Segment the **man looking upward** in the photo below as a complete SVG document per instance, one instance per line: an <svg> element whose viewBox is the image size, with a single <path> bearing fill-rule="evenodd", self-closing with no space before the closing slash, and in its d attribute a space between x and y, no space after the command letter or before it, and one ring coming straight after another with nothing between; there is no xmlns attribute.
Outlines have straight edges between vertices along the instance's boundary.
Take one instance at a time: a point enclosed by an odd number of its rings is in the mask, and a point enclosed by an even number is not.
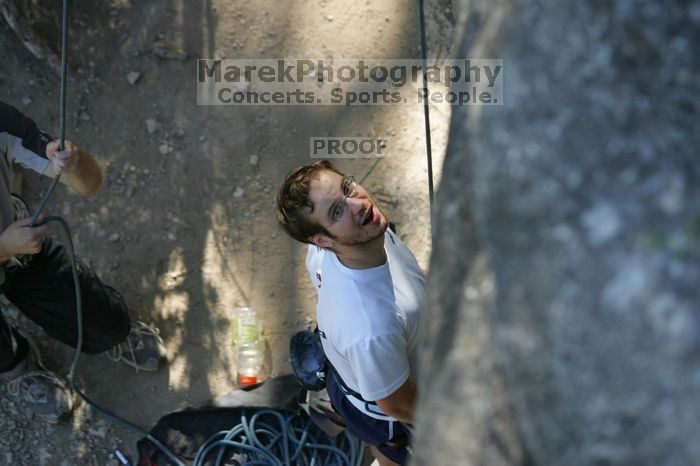
<svg viewBox="0 0 700 466"><path fill-rule="evenodd" d="M327 389L333 405L344 420L349 430L373 447L381 465L406 464L407 424L413 424L418 327L418 319L424 296L425 280L413 254L388 227L389 221L370 194L351 177L345 175L326 161L319 161L295 170L288 175L278 193L277 202L279 223L292 238L309 245L306 263L312 282L318 294L317 321L325 354L334 368L327 380Z"/></svg>

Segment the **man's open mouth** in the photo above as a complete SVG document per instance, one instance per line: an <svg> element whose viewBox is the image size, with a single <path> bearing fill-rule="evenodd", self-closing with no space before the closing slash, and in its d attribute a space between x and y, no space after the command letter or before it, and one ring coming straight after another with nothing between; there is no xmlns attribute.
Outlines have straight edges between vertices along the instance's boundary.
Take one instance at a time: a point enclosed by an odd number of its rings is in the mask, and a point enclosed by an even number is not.
<svg viewBox="0 0 700 466"><path fill-rule="evenodd" d="M370 223L372 220L374 216L373 213L373 208L374 207L370 206L361 224L364 226Z"/></svg>

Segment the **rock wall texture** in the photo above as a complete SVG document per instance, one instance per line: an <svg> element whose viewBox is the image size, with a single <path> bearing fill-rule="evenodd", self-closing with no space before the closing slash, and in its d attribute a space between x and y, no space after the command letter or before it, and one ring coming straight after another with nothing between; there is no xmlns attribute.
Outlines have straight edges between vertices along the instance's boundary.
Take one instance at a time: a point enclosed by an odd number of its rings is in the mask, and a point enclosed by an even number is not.
<svg viewBox="0 0 700 466"><path fill-rule="evenodd" d="M437 220L429 281L429 299L422 340L415 465L700 465L700 272L700 56L700 2L607 1L573 2L498 2L483 0L455 4L460 57L504 58L504 106L454 108L449 145L438 193Z"/></svg>
<svg viewBox="0 0 700 466"><path fill-rule="evenodd" d="M14 31L23 44L32 54L52 68L55 72L60 73L61 31L63 8L63 2L55 1L48 2L40 0L0 0L0 14ZM69 16L73 14L74 2L69 2Z"/></svg>

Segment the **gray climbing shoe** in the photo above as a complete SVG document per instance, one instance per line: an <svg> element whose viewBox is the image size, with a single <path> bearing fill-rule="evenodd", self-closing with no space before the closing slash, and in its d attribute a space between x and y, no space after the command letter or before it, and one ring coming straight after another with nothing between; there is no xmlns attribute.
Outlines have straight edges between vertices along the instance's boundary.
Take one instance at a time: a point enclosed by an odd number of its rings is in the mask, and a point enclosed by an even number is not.
<svg viewBox="0 0 700 466"><path fill-rule="evenodd" d="M73 405L73 396L71 391L63 380L45 368L42 362L38 349L32 339L25 335L30 347L27 357L11 370L0 374L0 380L7 380L7 391L10 396L23 400L34 414L45 421L55 424L67 417L71 413Z"/></svg>

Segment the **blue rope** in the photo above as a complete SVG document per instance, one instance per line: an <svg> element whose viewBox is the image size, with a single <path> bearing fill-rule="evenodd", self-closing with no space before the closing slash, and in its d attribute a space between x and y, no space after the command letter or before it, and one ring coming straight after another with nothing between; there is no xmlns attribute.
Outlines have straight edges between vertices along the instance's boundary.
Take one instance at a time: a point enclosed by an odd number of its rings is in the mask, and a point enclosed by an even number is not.
<svg viewBox="0 0 700 466"><path fill-rule="evenodd" d="M345 431L336 439L315 428L310 419L299 415L268 409L261 409L249 418L245 415L241 416L241 422L228 431L219 431L208 439L199 449L194 458L193 466L221 466L228 464L247 466L360 466L364 448L360 440ZM226 459L235 455L234 463L225 463ZM209 462L216 455L213 463Z"/></svg>

